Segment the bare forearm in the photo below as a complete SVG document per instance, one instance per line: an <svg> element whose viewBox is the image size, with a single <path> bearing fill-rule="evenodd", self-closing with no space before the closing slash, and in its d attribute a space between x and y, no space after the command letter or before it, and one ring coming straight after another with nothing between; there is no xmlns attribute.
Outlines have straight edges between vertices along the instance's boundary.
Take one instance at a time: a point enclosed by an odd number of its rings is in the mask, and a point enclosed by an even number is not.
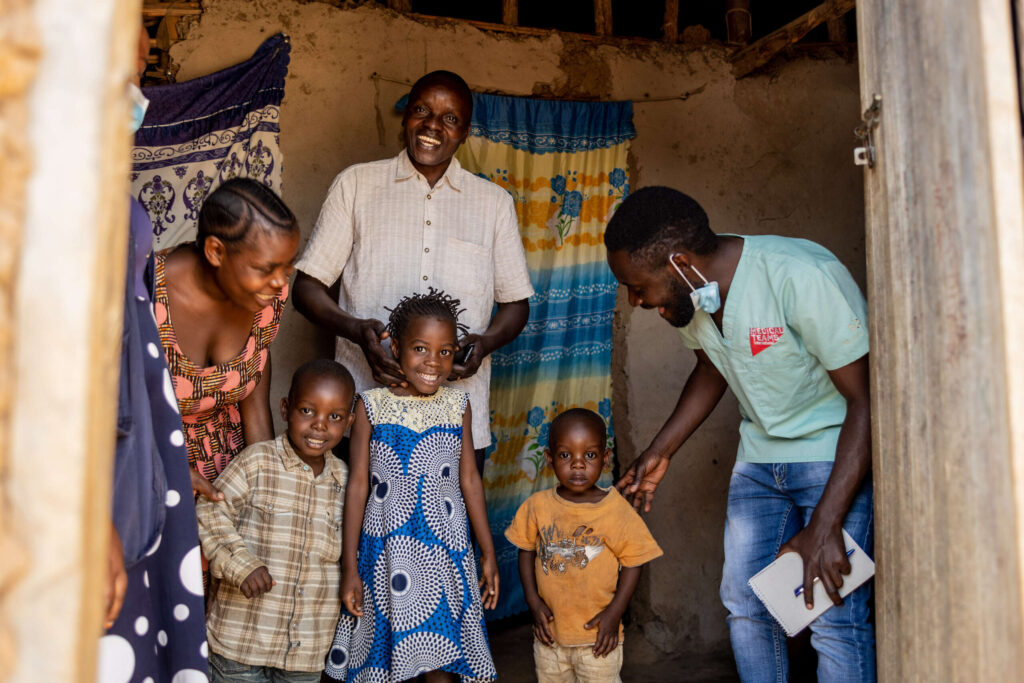
<svg viewBox="0 0 1024 683"><path fill-rule="evenodd" d="M869 366L868 355L857 361L829 373L834 385L847 402L847 411L839 433L833 469L812 518L812 523L824 524L838 530L871 467L871 452Z"/></svg>
<svg viewBox="0 0 1024 683"><path fill-rule="evenodd" d="M340 308L337 302L332 299L326 285L305 273L299 271L296 276L292 300L296 309L305 317L319 327L358 344L360 319L352 316Z"/></svg>
<svg viewBox="0 0 1024 683"><path fill-rule="evenodd" d="M607 610L614 613L617 618L621 618L628 606L637 586L643 565L635 567L623 567L620 572L618 583L615 595L609 604Z"/></svg>
<svg viewBox="0 0 1024 683"><path fill-rule="evenodd" d="M239 405L239 411L241 416L243 434L247 446L259 442L274 439L273 420L269 400L269 389L271 382L271 360L268 354L266 365L261 374L260 381L250 394Z"/></svg>
<svg viewBox="0 0 1024 683"><path fill-rule="evenodd" d="M473 476L464 478L461 487L471 527L478 544L483 555L493 555L495 551L487 516L485 500L482 483L478 473Z"/></svg>
<svg viewBox="0 0 1024 683"><path fill-rule="evenodd" d="M520 549L518 553L518 568L524 593L524 597L528 605L533 606L534 601L539 600L539 594L537 589L535 569L536 551L531 551Z"/></svg>
<svg viewBox="0 0 1024 683"><path fill-rule="evenodd" d="M487 328L481 336L485 343L484 355L487 355L507 344L517 337L527 323L529 316L529 305L527 299L497 304L497 310Z"/></svg>
<svg viewBox="0 0 1024 683"><path fill-rule="evenodd" d="M649 449L665 457L670 457L693 433L708 416L720 400L727 387L725 379L707 359L698 353L698 363L687 380L672 414L650 444Z"/></svg>
<svg viewBox="0 0 1024 683"><path fill-rule="evenodd" d="M350 477L347 485L345 501L345 513L343 517L343 537L342 566L344 572L357 572L358 562L358 548L369 487L368 483L363 476L359 481L355 481Z"/></svg>
<svg viewBox="0 0 1024 683"><path fill-rule="evenodd" d="M854 405L848 404L846 418L840 430L833 469L812 518L824 524L838 528L842 523L871 466L870 417L870 408L866 400Z"/></svg>

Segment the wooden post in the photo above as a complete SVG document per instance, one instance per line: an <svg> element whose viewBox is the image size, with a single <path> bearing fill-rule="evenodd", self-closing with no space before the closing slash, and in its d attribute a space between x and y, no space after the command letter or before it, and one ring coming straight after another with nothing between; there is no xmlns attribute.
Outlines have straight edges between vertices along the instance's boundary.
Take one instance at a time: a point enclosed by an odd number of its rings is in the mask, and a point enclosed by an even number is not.
<svg viewBox="0 0 1024 683"><path fill-rule="evenodd" d="M750 10L750 0L726 0L726 16L727 42L734 45L746 45L750 41L752 34L752 26Z"/></svg>
<svg viewBox="0 0 1024 683"><path fill-rule="evenodd" d="M877 569L876 620L880 681L893 683L907 681L1024 681L1024 381L1020 345L1024 335L1024 206L1018 94L1009 3L984 0L860 0L857 7L861 100L866 108L875 92L882 96L880 125L875 133L877 165L865 171Z"/></svg>
<svg viewBox="0 0 1024 683"><path fill-rule="evenodd" d="M733 72L736 78L741 78L768 62L781 50L799 40L819 24L842 15L854 8L856 0L829 0L779 29L741 50L733 56Z"/></svg>
<svg viewBox="0 0 1024 683"><path fill-rule="evenodd" d="M12 683L93 681L102 626L102 599L110 524L112 458L116 428L117 381L127 236L130 147L126 85L134 69L141 8L139 0L90 0L69 20L64 0L15 0L0 9L4 29L12 11L29 10L35 27L13 44L19 46L37 37L42 50L31 90L3 90L14 99L0 109L0 131L7 135L11 105L27 108L21 149L0 155L0 179L24 211L10 214L7 194L0 215L20 226L21 243L3 245L17 279L0 285L0 292L13 297L2 326L10 342L0 364L14 369L0 389L9 408L9 427L0 431L2 505L0 535L1 565L11 562L7 552L13 544L24 550L24 571L0 587L0 612L17 650L0 655L0 677Z"/></svg>
<svg viewBox="0 0 1024 683"><path fill-rule="evenodd" d="M844 43L848 42L848 33L845 17L836 17L827 21L828 38L830 42Z"/></svg>
<svg viewBox="0 0 1024 683"><path fill-rule="evenodd" d="M663 40L667 43L674 43L678 41L678 34L679 0L665 0L665 11L663 25Z"/></svg>
<svg viewBox="0 0 1024 683"><path fill-rule="evenodd" d="M612 5L611 0L594 0L595 34L603 36L611 36L613 32Z"/></svg>
<svg viewBox="0 0 1024 683"><path fill-rule="evenodd" d="M502 0L502 23L510 26L514 26L518 25L518 0Z"/></svg>

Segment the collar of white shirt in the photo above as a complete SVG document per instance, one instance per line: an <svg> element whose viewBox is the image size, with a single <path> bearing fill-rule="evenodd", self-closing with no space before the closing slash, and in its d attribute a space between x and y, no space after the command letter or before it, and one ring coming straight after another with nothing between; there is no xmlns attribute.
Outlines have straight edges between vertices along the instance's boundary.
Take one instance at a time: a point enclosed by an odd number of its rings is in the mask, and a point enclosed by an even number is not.
<svg viewBox="0 0 1024 683"><path fill-rule="evenodd" d="M445 182L456 191L462 191L462 167L458 160L453 156L445 172L438 182ZM407 150L403 150L397 157L397 163L395 167L395 180L405 180L411 177L416 176L422 177L412 163L408 155Z"/></svg>

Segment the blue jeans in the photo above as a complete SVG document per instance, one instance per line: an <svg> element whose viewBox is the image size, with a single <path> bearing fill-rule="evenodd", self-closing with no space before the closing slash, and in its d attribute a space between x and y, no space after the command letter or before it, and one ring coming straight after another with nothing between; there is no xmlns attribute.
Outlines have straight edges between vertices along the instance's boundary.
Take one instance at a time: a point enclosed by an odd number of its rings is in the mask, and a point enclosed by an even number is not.
<svg viewBox="0 0 1024 683"><path fill-rule="evenodd" d="M789 679L785 634L746 582L775 558L779 548L807 524L820 498L832 469L832 462L811 462L780 464L761 464L737 462L731 476L724 541L725 559L720 596L729 613L728 621L732 646L739 674L743 681L784 683ZM811 642L818 655L818 680L823 683L841 682L862 683L876 681L874 629L868 621L868 603L873 582L869 581L844 598L844 606L831 608L811 624ZM873 490L869 476L852 503L843 526L856 542L873 555Z"/></svg>
<svg viewBox="0 0 1024 683"><path fill-rule="evenodd" d="M221 656L211 651L209 657L211 676L211 683L319 683L321 672L292 672L272 667L244 664Z"/></svg>

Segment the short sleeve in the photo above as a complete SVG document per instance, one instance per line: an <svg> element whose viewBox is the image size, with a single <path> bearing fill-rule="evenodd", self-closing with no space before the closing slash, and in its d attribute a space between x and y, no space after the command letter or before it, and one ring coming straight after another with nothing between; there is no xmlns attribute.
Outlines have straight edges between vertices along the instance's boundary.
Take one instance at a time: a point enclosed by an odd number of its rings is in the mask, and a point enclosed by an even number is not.
<svg viewBox="0 0 1024 683"><path fill-rule="evenodd" d="M506 303L527 299L534 293L526 263L525 254L512 198L507 192L501 190L498 202L493 253L494 265L494 300L499 303Z"/></svg>
<svg viewBox="0 0 1024 683"><path fill-rule="evenodd" d="M535 499L532 495L519 507L513 520L505 532L505 536L508 541L522 550L531 551L537 550L538 528L534 505Z"/></svg>
<svg viewBox="0 0 1024 683"><path fill-rule="evenodd" d="M310 238L295 268L318 280L329 287L339 278L352 250L354 235L353 190L348 185L354 181L354 175L346 170L339 174L332 183L322 207Z"/></svg>
<svg viewBox="0 0 1024 683"><path fill-rule="evenodd" d="M783 300L787 325L799 336L808 352L820 361L825 370L831 371L852 363L868 353L867 305L863 295L847 269L837 260L833 258L794 272L783 291Z"/></svg>
<svg viewBox="0 0 1024 683"><path fill-rule="evenodd" d="M617 558L623 567L635 567L640 566L662 555L663 551L654 539L644 521L628 502L617 493L618 499L616 503L616 514L620 516L622 523L616 538L608 538L605 543Z"/></svg>
<svg viewBox="0 0 1024 683"><path fill-rule="evenodd" d="M693 333L696 324L691 323L690 325L681 328L677 328L678 332L683 343L688 349L695 350L703 348Z"/></svg>

